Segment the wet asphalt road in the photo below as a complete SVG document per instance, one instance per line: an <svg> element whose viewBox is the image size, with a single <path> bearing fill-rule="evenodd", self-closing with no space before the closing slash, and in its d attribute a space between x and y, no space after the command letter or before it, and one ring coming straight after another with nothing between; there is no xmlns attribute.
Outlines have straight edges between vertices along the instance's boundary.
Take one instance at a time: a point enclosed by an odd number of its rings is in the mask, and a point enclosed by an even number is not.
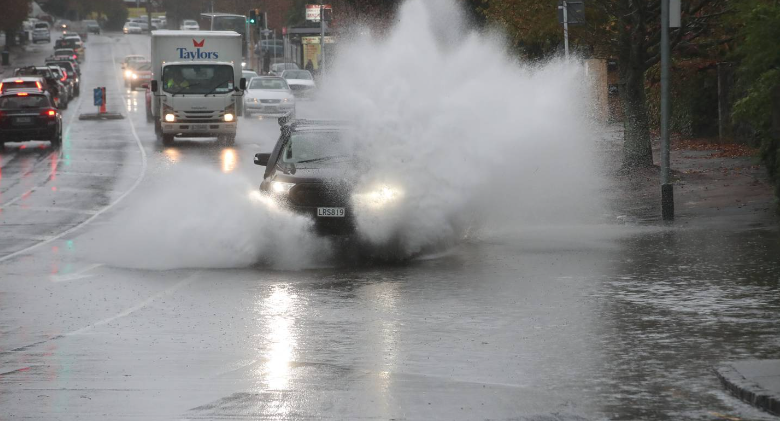
<svg viewBox="0 0 780 421"><path fill-rule="evenodd" d="M145 121L142 91L129 92L121 85L118 62L126 54L148 54L148 38L113 35L90 38L81 95L64 114L69 128L61 151L51 151L45 143L9 144L0 160L0 419L400 419L417 420L530 419L771 419L723 392L710 368L718 362L738 358L777 358L780 347L780 235L772 221L753 221L737 226L691 224L683 229L646 226L556 226L513 233L485 231L444 254L399 264L283 271L264 267L158 271L120 268L98 262L79 252L81 242L98 228L132 221L124 210L147 199L144 192L163 182L173 168L183 164L260 179L251 156L274 145L278 129L274 121L242 120L236 147L225 148L207 141L183 142L164 150ZM76 112L92 112L89 93L93 86L107 86L109 98L123 98L116 108L130 118L111 122L79 122ZM301 117L317 115L315 102L298 106Z"/></svg>

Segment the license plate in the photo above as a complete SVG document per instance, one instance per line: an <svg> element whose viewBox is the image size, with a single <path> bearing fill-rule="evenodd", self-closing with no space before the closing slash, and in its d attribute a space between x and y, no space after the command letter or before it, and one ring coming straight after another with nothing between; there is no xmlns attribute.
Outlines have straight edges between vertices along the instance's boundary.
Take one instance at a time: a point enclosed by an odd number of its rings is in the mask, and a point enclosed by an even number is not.
<svg viewBox="0 0 780 421"><path fill-rule="evenodd" d="M193 130L206 130L208 129L208 125L199 124L195 124L191 126Z"/></svg>
<svg viewBox="0 0 780 421"><path fill-rule="evenodd" d="M345 217L345 208L339 207L318 207L317 210L317 217Z"/></svg>
<svg viewBox="0 0 780 421"><path fill-rule="evenodd" d="M17 124L31 124L32 122L32 117L18 117L13 121Z"/></svg>

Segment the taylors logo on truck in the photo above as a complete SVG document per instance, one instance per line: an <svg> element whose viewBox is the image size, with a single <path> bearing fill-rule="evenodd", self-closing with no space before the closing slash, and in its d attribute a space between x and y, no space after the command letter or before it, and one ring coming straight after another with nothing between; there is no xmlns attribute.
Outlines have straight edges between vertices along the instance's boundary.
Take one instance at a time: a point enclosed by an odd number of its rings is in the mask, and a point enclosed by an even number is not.
<svg viewBox="0 0 780 421"><path fill-rule="evenodd" d="M183 60L202 60L215 59L215 60L219 58L219 53L216 51L205 51L200 48L203 48L205 43L205 39L203 39L199 42L192 38L193 45L195 48L195 50L190 50L184 47L180 47L176 49L179 53L179 58Z"/></svg>

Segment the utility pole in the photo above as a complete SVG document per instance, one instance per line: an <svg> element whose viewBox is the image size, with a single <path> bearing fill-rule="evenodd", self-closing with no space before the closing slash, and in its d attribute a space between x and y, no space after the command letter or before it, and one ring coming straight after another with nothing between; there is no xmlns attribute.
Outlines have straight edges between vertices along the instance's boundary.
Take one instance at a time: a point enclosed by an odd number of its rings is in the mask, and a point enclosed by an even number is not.
<svg viewBox="0 0 780 421"><path fill-rule="evenodd" d="M661 105L661 149L660 153L661 169L661 197L662 219L668 221L674 219L674 209L673 186L670 182L670 101L669 94L670 90L669 83L670 61L669 29L670 23L670 0L661 0Z"/></svg>
<svg viewBox="0 0 780 421"><path fill-rule="evenodd" d="M563 0L562 4L563 10L563 14L564 36L565 54L565 58L568 62L569 56L569 44L568 21L568 6L566 0Z"/></svg>
<svg viewBox="0 0 780 421"><path fill-rule="evenodd" d="M323 0L320 0L320 29L321 33L320 40L320 55L321 59L320 66L320 78L321 80L325 78L325 41L325 11L324 7Z"/></svg>

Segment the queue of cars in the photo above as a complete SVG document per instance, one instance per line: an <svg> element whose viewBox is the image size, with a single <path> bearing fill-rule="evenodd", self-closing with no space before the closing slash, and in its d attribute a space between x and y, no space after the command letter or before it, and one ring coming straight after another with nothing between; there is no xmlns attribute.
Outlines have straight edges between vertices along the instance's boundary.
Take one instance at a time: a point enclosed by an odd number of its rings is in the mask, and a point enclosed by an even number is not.
<svg viewBox="0 0 780 421"><path fill-rule="evenodd" d="M56 41L54 53L46 59L43 65L16 68L12 77L0 80L0 149L7 142L22 142L34 140L48 141L57 149L62 143L63 124L61 110L68 109L68 103L80 94L80 79L81 73L79 62L84 60L86 49L80 35L66 31L62 37Z"/></svg>

